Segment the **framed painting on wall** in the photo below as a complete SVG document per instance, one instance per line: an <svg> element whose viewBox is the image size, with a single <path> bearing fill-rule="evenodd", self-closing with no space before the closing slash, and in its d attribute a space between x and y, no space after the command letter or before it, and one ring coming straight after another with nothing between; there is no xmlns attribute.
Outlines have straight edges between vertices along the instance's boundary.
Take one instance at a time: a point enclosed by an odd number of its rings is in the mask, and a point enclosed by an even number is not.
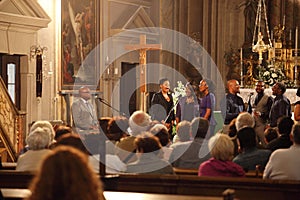
<svg viewBox="0 0 300 200"><path fill-rule="evenodd" d="M61 90L73 90L73 89L83 85L91 86L95 86L97 83L96 77L97 71L96 57L91 59L91 53L96 46L98 39L96 32L98 29L98 24L97 20L98 14L98 0L88 0L84 1L80 0L61 0L61 53L62 51L61 60L61 83Z"/></svg>

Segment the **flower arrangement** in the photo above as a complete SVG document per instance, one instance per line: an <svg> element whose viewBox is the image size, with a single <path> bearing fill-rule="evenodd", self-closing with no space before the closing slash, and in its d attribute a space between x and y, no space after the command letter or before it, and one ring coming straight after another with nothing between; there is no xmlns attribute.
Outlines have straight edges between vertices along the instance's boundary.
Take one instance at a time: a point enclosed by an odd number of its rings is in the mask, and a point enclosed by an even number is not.
<svg viewBox="0 0 300 200"><path fill-rule="evenodd" d="M181 81L177 81L177 87L174 88L174 93L172 93L173 101L176 102L177 102L179 97L181 96L185 96L186 92L185 94L185 86Z"/></svg>
<svg viewBox="0 0 300 200"><path fill-rule="evenodd" d="M263 80L267 85L272 86L277 82L283 82L286 86L287 87L293 87L294 85L294 83L286 77L284 72L280 64L276 63L275 65L268 65L267 67L261 66L258 67L259 75L259 79Z"/></svg>

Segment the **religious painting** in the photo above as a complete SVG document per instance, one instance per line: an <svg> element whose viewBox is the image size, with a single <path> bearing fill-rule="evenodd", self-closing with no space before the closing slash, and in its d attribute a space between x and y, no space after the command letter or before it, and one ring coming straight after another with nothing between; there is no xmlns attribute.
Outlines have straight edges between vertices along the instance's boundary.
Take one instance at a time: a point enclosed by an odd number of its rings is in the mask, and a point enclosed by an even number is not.
<svg viewBox="0 0 300 200"><path fill-rule="evenodd" d="M61 89L66 90L71 90L76 87L76 85L80 86L85 85L95 85L97 80L95 74L97 74L96 70L96 58L91 59L91 55L97 43L97 36L96 32L97 28L97 20L98 11L97 13L98 0L88 0L84 1L80 0L61 0L61 50L62 54L61 59L62 64L61 75L62 85Z"/></svg>

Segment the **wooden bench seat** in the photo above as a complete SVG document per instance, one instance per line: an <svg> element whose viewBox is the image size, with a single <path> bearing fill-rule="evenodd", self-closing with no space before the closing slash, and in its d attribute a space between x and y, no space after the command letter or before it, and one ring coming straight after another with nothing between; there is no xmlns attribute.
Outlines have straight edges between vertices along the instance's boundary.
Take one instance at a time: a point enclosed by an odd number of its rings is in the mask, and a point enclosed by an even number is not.
<svg viewBox="0 0 300 200"><path fill-rule="evenodd" d="M253 200L251 199L261 200L265 199L280 200L292 199L298 200L300 196L300 181L276 180L264 180L260 178L239 178L217 177L200 177L193 175L146 175L120 174L118 175L113 175L102 177L101 180L103 181L105 190L108 191L133 192L168 194L189 195L212 196L219 196L227 189L234 189L236 197L243 200ZM23 172L19 172L12 170L0 170L0 188L27 188L34 175L33 173Z"/></svg>

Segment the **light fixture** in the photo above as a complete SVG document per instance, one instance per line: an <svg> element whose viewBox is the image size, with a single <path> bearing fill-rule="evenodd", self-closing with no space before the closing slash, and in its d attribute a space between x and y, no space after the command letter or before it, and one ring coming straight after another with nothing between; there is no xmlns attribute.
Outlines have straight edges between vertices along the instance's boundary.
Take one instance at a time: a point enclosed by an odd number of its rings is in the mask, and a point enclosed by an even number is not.
<svg viewBox="0 0 300 200"><path fill-rule="evenodd" d="M267 51L273 47L270 36L270 32L269 32L267 16L266 9L265 0L259 0L257 12L256 16L255 25L252 43L252 50L253 52L257 52L259 55L259 65L262 64L263 56L262 58L262 53ZM264 23L266 30L267 34L268 42L266 45L262 38L264 37L262 31L262 16L264 19ZM256 38L257 40L256 45L255 42Z"/></svg>
<svg viewBox="0 0 300 200"><path fill-rule="evenodd" d="M30 55L31 59L35 59L37 57L35 56L42 55L49 49L46 47L42 47L39 45L34 45L30 47Z"/></svg>

